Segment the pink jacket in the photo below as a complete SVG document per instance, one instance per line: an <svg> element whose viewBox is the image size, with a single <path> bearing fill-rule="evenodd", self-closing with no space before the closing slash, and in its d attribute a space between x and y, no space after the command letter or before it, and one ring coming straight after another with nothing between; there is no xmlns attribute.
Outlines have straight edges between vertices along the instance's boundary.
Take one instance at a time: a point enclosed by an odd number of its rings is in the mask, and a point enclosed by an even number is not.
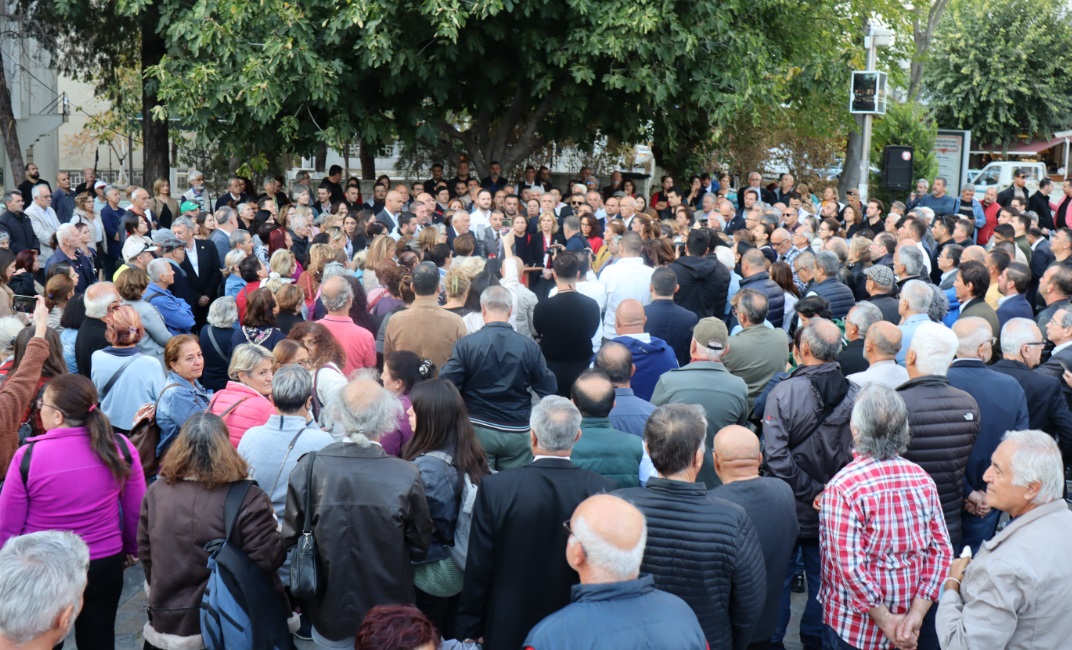
<svg viewBox="0 0 1072 650"><path fill-rule="evenodd" d="M229 380L225 388L215 394L209 405L207 412L221 416L228 427L230 440L236 448L245 432L251 427L263 425L274 412L274 408L271 402L251 388L240 383ZM232 409L224 418L223 415L228 409Z"/></svg>

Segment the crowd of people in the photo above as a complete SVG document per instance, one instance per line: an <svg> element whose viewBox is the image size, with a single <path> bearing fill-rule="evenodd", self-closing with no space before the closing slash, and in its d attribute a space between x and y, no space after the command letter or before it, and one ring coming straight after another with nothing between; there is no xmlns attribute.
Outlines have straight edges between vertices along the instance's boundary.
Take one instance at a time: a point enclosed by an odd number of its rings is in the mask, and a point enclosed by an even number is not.
<svg viewBox="0 0 1072 650"><path fill-rule="evenodd" d="M1006 192L947 194L941 177L891 206L833 186L811 189L787 173L767 186L756 171L738 188L729 174L663 178L650 198L618 170L602 185L589 168L558 188L545 167L528 166L515 183L493 162L482 179L462 160L449 180L440 164L423 183L377 180L370 198L335 166L316 187L306 172L285 192L281 180L231 178L223 195L210 198L202 172L189 171L190 187L174 199L166 179L147 188L106 186L87 169L81 186L60 173L54 190L31 164L0 215L0 451L0 645L55 648L73 630L79 648L111 648L125 569L141 563L148 600L144 647L177 650L224 647L205 629L220 544L235 548L264 583L257 629L279 627L319 648L400 649L429 648L785 648L792 592L807 592L798 636L806 649L1061 647L1072 631L1061 604L1071 585L1072 517L1064 501L1066 468L1072 456L1072 181L1057 198L1048 179L1030 196L1021 173Z"/></svg>

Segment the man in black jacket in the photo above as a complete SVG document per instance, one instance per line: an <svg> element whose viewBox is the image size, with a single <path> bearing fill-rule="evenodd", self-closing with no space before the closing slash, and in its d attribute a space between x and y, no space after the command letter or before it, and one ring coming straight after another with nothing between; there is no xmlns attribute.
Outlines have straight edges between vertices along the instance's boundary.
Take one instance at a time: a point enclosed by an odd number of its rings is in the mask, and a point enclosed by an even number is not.
<svg viewBox="0 0 1072 650"><path fill-rule="evenodd" d="M206 321L210 303L219 295L222 282L222 267L215 244L208 240L199 240L194 238L195 229L192 221L187 217L177 217L172 224L172 233L185 244L186 250L185 258L181 265L196 297L191 307L198 327L202 326Z"/></svg>
<svg viewBox="0 0 1072 650"><path fill-rule="evenodd" d="M441 370L439 377L453 382L463 395L469 415L492 469L526 466L531 460L527 435L532 404L530 389L541 397L555 393L557 385L554 374L549 370L538 345L531 339L516 332L509 323L513 302L511 294L503 287L491 286L481 294L481 311L485 324L484 328L459 340L454 346L450 358Z"/></svg>
<svg viewBox="0 0 1072 650"><path fill-rule="evenodd" d="M993 370L1010 376L1017 380L1024 391L1028 403L1029 428L1044 431L1055 437L1067 464L1072 458L1072 414L1063 396L1062 383L1058 379L1032 370L1039 365L1044 343L1040 329L1031 319L1015 318L1007 322L1001 332L1001 349L1003 358L991 366Z"/></svg>
<svg viewBox="0 0 1072 650"><path fill-rule="evenodd" d="M673 298L678 288L676 275L669 268L657 268L652 274L650 284L652 300L644 309L646 320L644 326L644 331L667 342L675 352L679 366L686 366L690 361L690 348L693 329L698 321L695 313L675 303Z"/></svg>
<svg viewBox="0 0 1072 650"><path fill-rule="evenodd" d="M19 191L10 191L5 193L3 198L6 210L0 217L0 229L8 233L10 237L9 249L16 254L24 250L36 250L40 248L40 244L34 232L30 218L23 212L24 202L22 195Z"/></svg>
<svg viewBox="0 0 1072 650"><path fill-rule="evenodd" d="M704 230L691 230L686 243L686 255L671 263L669 267L677 276L679 287L674 302L694 312L698 319L713 316L721 318L725 315L725 306L730 280L730 271L714 258L706 256L711 245L710 238Z"/></svg>
<svg viewBox="0 0 1072 650"><path fill-rule="evenodd" d="M485 477L480 483L474 510L458 617L458 638L482 639L485 650L519 649L530 629L547 616L569 604L571 588L579 579L564 557L569 534L563 526L580 503L592 495L613 490L615 482L574 466L568 458L580 434L581 415L574 405L561 396L549 396L533 408L531 428L527 436L535 461L525 466Z"/></svg>
<svg viewBox="0 0 1072 650"><path fill-rule="evenodd" d="M896 295L896 279L892 270L884 265L874 265L864 270L864 274L867 279L865 285L866 290L869 295L867 300L879 308L883 315L883 319L894 324L900 324L901 318L899 311L899 301Z"/></svg>
<svg viewBox="0 0 1072 650"><path fill-rule="evenodd" d="M1050 207L1050 201L1049 196L1053 189L1053 184L1051 179L1047 177L1043 177L1039 182L1039 189L1028 199L1027 210L1035 212L1038 216L1038 226L1043 229L1054 230L1054 225L1052 211Z"/></svg>
<svg viewBox="0 0 1072 650"><path fill-rule="evenodd" d="M753 289L766 295L768 304L767 320L775 329L783 326L785 291L771 279L769 273L766 269L766 259L762 252L752 247L742 255L740 264L742 279L740 283L740 290ZM731 327L736 324L731 320Z"/></svg>
<svg viewBox="0 0 1072 650"><path fill-rule="evenodd" d="M711 452L705 448L706 425L701 407L691 404L668 404L658 408L648 419L644 436L657 475L649 478L646 487L621 490L615 493L635 505L644 514L648 524L648 538L640 571L653 575L657 588L681 597L693 610L700 621L710 648L742 650L746 649L764 607L766 595L766 570L759 540L748 513L738 505L711 495L704 484L695 482L705 455Z"/></svg>

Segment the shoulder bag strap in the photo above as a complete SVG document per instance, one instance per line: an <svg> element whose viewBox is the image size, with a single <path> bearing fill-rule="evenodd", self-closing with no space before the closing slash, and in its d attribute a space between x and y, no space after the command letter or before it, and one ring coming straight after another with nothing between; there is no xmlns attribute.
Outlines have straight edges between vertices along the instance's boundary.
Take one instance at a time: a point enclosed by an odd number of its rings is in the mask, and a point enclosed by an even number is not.
<svg viewBox="0 0 1072 650"><path fill-rule="evenodd" d="M225 542L230 541L232 533L237 524L237 520L241 510L241 506L253 484L251 480L235 481L229 487L224 506L224 521L225 531L224 538Z"/></svg>
<svg viewBox="0 0 1072 650"><path fill-rule="evenodd" d="M311 534L311 494L313 486L313 468L316 452L310 452L310 461L307 468L306 485L306 492L304 496L303 534Z"/></svg>
<svg viewBox="0 0 1072 650"><path fill-rule="evenodd" d="M209 339L212 346L221 358L222 359L227 360L227 355L224 354L212 331L211 326L208 327L210 328L207 332L207 338Z"/></svg>
<svg viewBox="0 0 1072 650"><path fill-rule="evenodd" d="M286 462L297 441L302 434L309 427L303 427L292 439L289 444L271 488L268 492L270 499L277 485Z"/></svg>
<svg viewBox="0 0 1072 650"><path fill-rule="evenodd" d="M320 413L322 406L318 394L318 380L319 372L324 368L318 368L314 373L312 391L311 395L312 399L313 419L319 421Z"/></svg>
<svg viewBox="0 0 1072 650"><path fill-rule="evenodd" d="M249 399L252 399L249 397L244 397L228 408L220 415L220 418L223 419L237 408L240 404Z"/></svg>
<svg viewBox="0 0 1072 650"><path fill-rule="evenodd" d="M124 363L110 378L103 388L100 394L100 401L102 403L126 368L133 362L142 356L141 354L136 354Z"/></svg>

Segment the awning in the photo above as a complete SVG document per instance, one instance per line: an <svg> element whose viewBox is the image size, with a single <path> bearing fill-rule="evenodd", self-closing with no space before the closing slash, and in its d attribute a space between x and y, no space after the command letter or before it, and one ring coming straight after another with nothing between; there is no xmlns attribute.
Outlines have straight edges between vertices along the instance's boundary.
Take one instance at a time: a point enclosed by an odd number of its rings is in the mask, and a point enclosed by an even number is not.
<svg viewBox="0 0 1072 650"><path fill-rule="evenodd" d="M1062 136L1051 139L1053 140L1026 143L1011 147L1006 150L1000 147L991 145L984 145L977 151L971 151L972 154L983 154L1000 155L1004 154L1013 155L1036 155L1042 152L1062 144L1066 141L1066 137Z"/></svg>

